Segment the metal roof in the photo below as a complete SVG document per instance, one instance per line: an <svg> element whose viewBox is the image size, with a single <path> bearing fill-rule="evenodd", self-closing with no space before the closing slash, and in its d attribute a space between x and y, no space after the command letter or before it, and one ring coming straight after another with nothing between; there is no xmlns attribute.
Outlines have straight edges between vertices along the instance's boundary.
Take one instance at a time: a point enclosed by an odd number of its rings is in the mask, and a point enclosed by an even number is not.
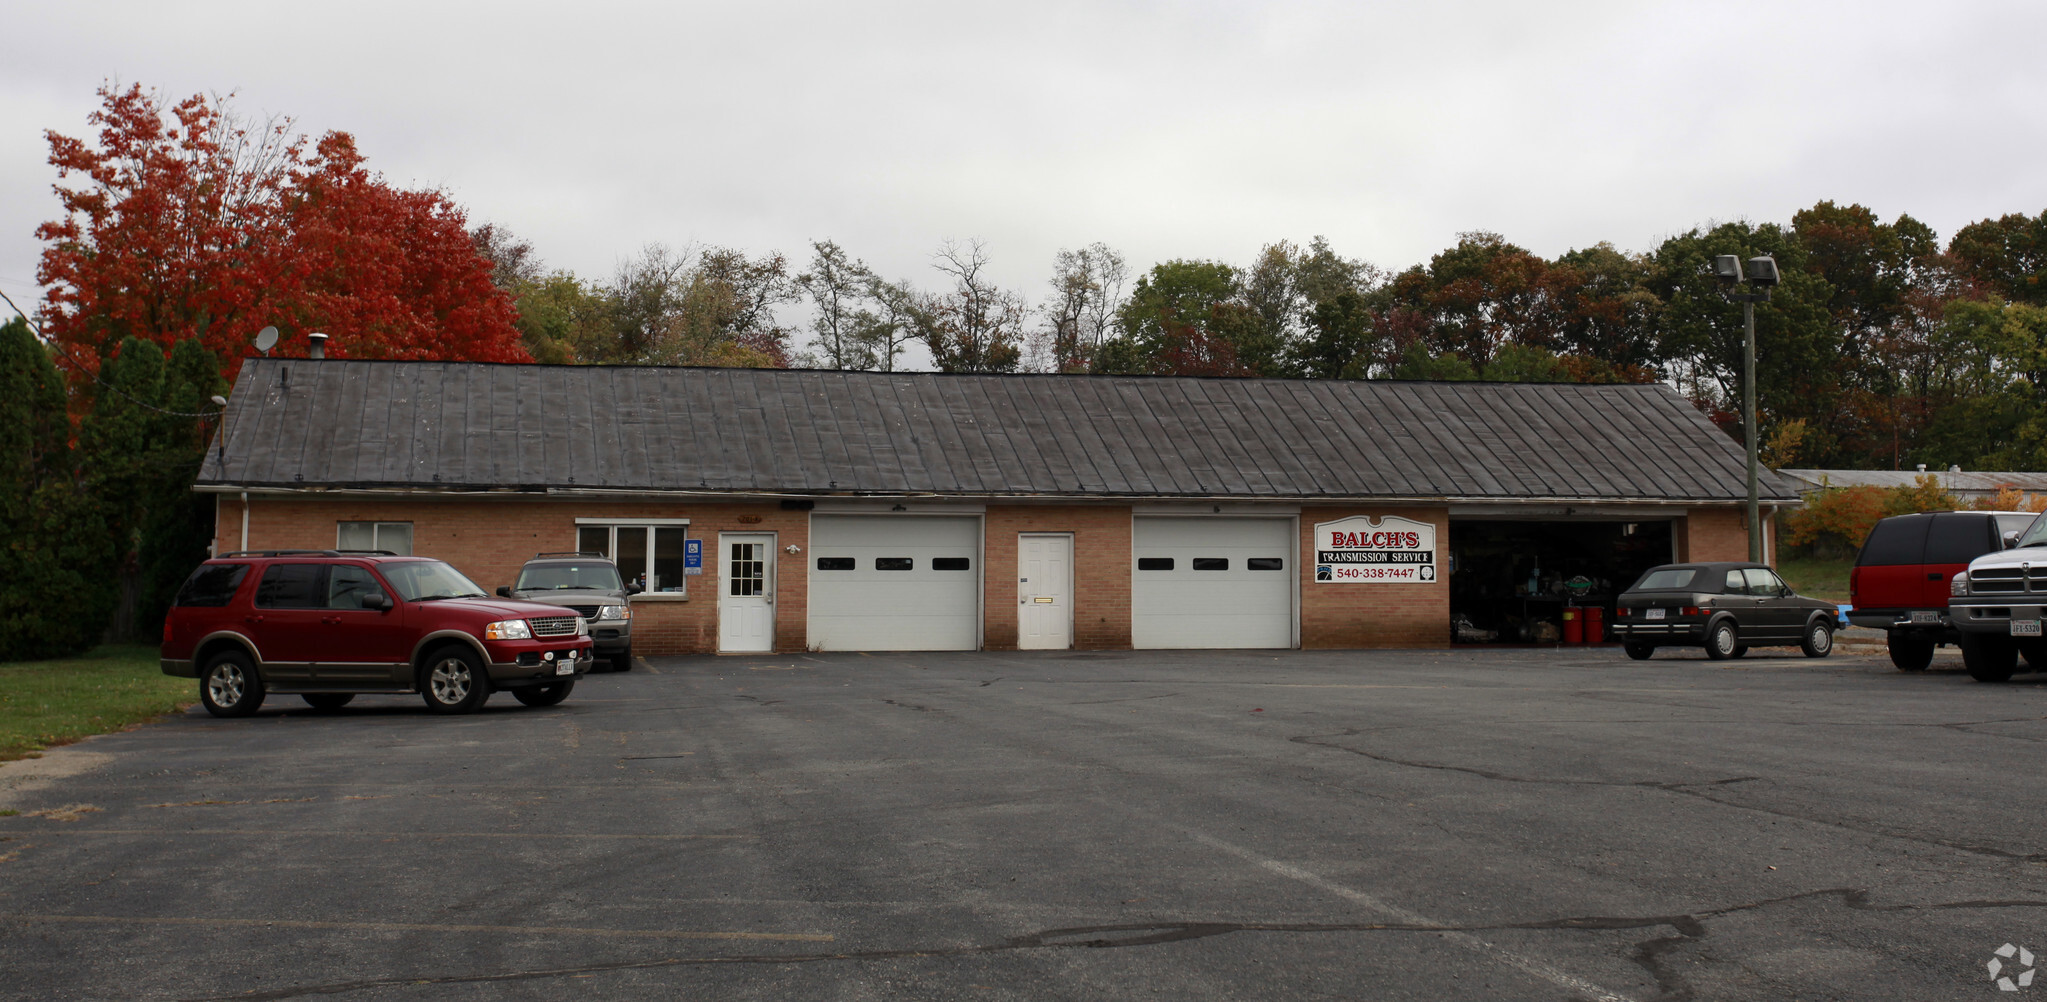
<svg viewBox="0 0 2047 1002"><path fill-rule="evenodd" d="M201 488L620 490L641 492L1243 498L1527 499L1732 501L1746 497L1742 449L1668 386L909 373L285 359L251 359L242 368L216 444L198 478ZM1765 471L1761 489L1766 501L1797 500L1792 486Z"/></svg>
<svg viewBox="0 0 2047 1002"><path fill-rule="evenodd" d="M1919 476L1934 476L1942 488L1952 493L1967 495L1994 495L2001 487L2008 486L2030 493L2047 493L2047 473L2015 471L1963 471L1955 469L1910 470L1906 471L1813 469L1784 469L1779 471L1803 493L1830 487L1873 486L1887 488L1916 486Z"/></svg>

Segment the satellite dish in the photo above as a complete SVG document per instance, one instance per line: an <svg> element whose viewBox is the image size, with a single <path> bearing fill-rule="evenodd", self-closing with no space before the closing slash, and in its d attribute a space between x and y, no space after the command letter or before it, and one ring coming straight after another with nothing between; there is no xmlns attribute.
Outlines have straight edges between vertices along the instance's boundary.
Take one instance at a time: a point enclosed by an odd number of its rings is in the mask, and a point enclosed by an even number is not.
<svg viewBox="0 0 2047 1002"><path fill-rule="evenodd" d="M266 355L277 343L279 339L279 330L274 326L266 326L258 332L255 342L255 346Z"/></svg>

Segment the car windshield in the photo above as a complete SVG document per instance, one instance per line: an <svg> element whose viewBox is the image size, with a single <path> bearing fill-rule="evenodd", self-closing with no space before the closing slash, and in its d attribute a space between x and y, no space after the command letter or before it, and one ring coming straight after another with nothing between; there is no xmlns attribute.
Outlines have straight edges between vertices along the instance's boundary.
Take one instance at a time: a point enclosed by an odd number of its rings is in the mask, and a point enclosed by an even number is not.
<svg viewBox="0 0 2047 1002"><path fill-rule="evenodd" d="M2016 546L2023 547L2042 545L2047 545L2047 516L2036 517L2020 538Z"/></svg>
<svg viewBox="0 0 2047 1002"><path fill-rule="evenodd" d="M622 590L622 583L615 566L608 563L554 563L550 564L531 564L522 569L515 591L535 591L577 589L616 591Z"/></svg>
<svg viewBox="0 0 2047 1002"><path fill-rule="evenodd" d="M1695 568L1664 568L1650 571L1635 585L1633 590L1676 590L1690 587L1697 573Z"/></svg>
<svg viewBox="0 0 2047 1002"><path fill-rule="evenodd" d="M485 596L485 592L469 579L450 565L440 561L427 560L386 563L377 568L404 601L424 601Z"/></svg>

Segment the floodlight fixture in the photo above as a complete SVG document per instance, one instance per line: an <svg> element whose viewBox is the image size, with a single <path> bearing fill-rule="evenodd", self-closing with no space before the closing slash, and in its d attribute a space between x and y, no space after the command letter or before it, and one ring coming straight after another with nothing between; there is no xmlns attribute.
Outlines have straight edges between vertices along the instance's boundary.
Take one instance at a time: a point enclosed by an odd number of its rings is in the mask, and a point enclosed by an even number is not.
<svg viewBox="0 0 2047 1002"><path fill-rule="evenodd" d="M1746 280L1751 284L1767 288L1779 284L1779 272L1773 257L1765 255L1750 258L1746 263Z"/></svg>
<svg viewBox="0 0 2047 1002"><path fill-rule="evenodd" d="M1718 255L1713 258L1713 270L1716 278L1724 284L1733 284L1742 281L1741 263L1737 255Z"/></svg>

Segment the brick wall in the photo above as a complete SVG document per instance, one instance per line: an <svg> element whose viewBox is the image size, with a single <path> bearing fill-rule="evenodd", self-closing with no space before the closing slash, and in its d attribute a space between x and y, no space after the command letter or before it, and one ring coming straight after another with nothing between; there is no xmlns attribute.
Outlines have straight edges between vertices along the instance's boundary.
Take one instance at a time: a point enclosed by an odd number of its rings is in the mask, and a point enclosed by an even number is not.
<svg viewBox="0 0 2047 1002"><path fill-rule="evenodd" d="M1750 555L1746 525L1746 511L1740 507L1691 508L1686 517L1674 522L1679 541L1679 561L1746 561ZM1778 519L1766 516L1763 525L1768 534L1765 549L1767 557L1776 556L1775 532Z"/></svg>
<svg viewBox="0 0 2047 1002"><path fill-rule="evenodd" d="M1301 601L1301 647L1311 649L1446 647L1451 643L1447 554L1450 540L1446 507L1305 507L1301 514L1299 570ZM1384 516L1395 515L1436 525L1439 580L1429 584L1319 583L1314 580L1314 525L1356 515Z"/></svg>
<svg viewBox="0 0 2047 1002"><path fill-rule="evenodd" d="M519 567L537 552L577 549L576 518L689 518L689 537L704 540L704 574L689 579L686 596L643 595L633 598L635 651L642 654L709 653L718 649L717 606L721 570L717 549L719 532L775 532L776 648L785 652L805 649L808 581L803 554L789 555L783 548L793 544L808 550L808 511L783 511L777 503L691 503L409 499L388 501L344 499L277 499L257 497L250 502L248 549L319 549L336 547L338 521L412 522L414 554L447 560L489 591L512 583ZM229 495L218 503L216 553L241 548L242 501Z"/></svg>
<svg viewBox="0 0 2047 1002"><path fill-rule="evenodd" d="M990 505L986 513L984 562L984 646L990 650L1015 650L1018 637L1018 535L1027 532L1058 532L1073 534L1074 649L1128 649L1131 645L1131 510L1129 506L1044 506Z"/></svg>

